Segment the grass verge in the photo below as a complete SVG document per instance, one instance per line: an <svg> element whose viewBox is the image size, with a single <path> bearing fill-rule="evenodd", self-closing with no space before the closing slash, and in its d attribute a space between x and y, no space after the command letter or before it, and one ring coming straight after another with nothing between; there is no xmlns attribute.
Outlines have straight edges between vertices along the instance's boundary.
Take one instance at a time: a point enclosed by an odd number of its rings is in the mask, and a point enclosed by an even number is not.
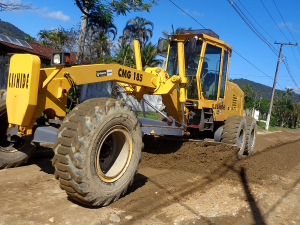
<svg viewBox="0 0 300 225"><path fill-rule="evenodd" d="M265 129L265 125L267 125L263 122L259 121L257 121L258 132L259 131L263 132L266 131ZM269 125L269 130L268 131L272 132L273 131L278 131L279 129L275 126L273 126Z"/></svg>

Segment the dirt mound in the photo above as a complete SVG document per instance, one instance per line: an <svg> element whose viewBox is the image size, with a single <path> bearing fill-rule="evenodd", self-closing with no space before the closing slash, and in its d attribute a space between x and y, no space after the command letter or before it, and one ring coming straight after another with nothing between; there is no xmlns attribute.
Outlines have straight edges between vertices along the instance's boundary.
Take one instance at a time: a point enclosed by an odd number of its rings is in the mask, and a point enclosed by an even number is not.
<svg viewBox="0 0 300 225"><path fill-rule="evenodd" d="M194 173L204 173L211 172L216 169L224 165L233 164L237 161L237 156L238 148L226 145L210 146L208 144L199 142L185 142L173 140L161 139L156 140L149 138L144 140L145 147L143 151L143 158L140 167L147 167L167 169L174 170L174 169L186 171Z"/></svg>
<svg viewBox="0 0 300 225"><path fill-rule="evenodd" d="M211 146L205 143L197 142L185 142L173 140L155 139L148 138L144 140L145 146L143 153L143 158L140 167L147 167L164 169L185 171L198 174L214 180L223 177L232 181L237 181L241 179L241 174L246 173L248 181L258 183L271 178L275 174L284 175L288 169L289 170L297 165L300 155L300 151L294 151L291 149L286 149L285 153L282 152L282 147L281 145L269 147L262 151L249 156L245 156L240 160L237 159L238 148L226 145ZM288 146L294 146L296 150L299 142L299 141L290 143Z"/></svg>

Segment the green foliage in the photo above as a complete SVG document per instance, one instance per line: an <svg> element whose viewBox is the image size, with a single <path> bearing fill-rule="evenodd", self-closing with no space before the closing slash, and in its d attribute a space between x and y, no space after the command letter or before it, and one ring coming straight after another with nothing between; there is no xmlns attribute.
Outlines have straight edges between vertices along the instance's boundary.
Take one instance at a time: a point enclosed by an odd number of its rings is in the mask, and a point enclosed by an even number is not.
<svg viewBox="0 0 300 225"><path fill-rule="evenodd" d="M145 113L146 118L157 120L158 118L158 114L154 113L155 114L151 113ZM138 117L143 117L143 113L142 112L138 112Z"/></svg>
<svg viewBox="0 0 300 225"><path fill-rule="evenodd" d="M272 117L271 115L270 120L269 126L271 126L275 127L277 124L277 120L273 115Z"/></svg>
<svg viewBox="0 0 300 225"><path fill-rule="evenodd" d="M154 46L151 42L144 45L141 50L141 56L142 66L143 68L150 67L155 67L159 66L162 62L162 60L158 59L157 58L157 49L155 44Z"/></svg>
<svg viewBox="0 0 300 225"><path fill-rule="evenodd" d="M30 36L19 29L15 26L8 22L2 21L0 21L0 34L3 34L8 36L11 37L19 39L25 40L25 36Z"/></svg>
<svg viewBox="0 0 300 225"><path fill-rule="evenodd" d="M142 48L146 43L146 42L150 40L152 36L154 27L154 25L152 22L145 19L137 16L135 19L130 19L132 20L127 21L126 25L123 31L123 35L122 38L126 40L131 41L135 39L138 39L142 45Z"/></svg>
<svg viewBox="0 0 300 225"><path fill-rule="evenodd" d="M265 98L260 99L262 100L258 99L257 101L258 105L260 100L260 107L258 108L261 113L263 114L267 114L269 109L270 100L269 100Z"/></svg>
<svg viewBox="0 0 300 225"><path fill-rule="evenodd" d="M265 128L266 123L259 121L257 121L258 131L266 131ZM277 129L276 125L272 125L270 122L269 126L269 130L267 130L272 132L273 131L278 131L278 127Z"/></svg>
<svg viewBox="0 0 300 225"><path fill-rule="evenodd" d="M255 95L254 91L251 85L249 84L245 85L242 85L241 88L243 90L244 94L244 108L252 109L254 107Z"/></svg>
<svg viewBox="0 0 300 225"><path fill-rule="evenodd" d="M299 119L300 115L300 104L298 103L293 103L292 96L293 98L294 93L292 89L286 88L286 92L282 91L277 94L281 97L274 99L274 103L272 113L272 115L276 120L279 126L283 127L284 126L291 128L295 128L297 127L297 123Z"/></svg>
<svg viewBox="0 0 300 225"><path fill-rule="evenodd" d="M240 88L243 84L244 85L250 84L252 87L257 97L263 96L262 97L267 99L271 99L272 87L271 87L258 83L245 79L240 78L242 79L238 79L230 80L230 81L237 84ZM276 90L275 93L275 98L281 97L282 93L285 95L287 93L284 91ZM298 103L300 99L300 95L294 93L294 96L292 96L293 102Z"/></svg>
<svg viewBox="0 0 300 225"><path fill-rule="evenodd" d="M43 29L45 30L41 30L38 34L39 38L39 43L44 46L54 48L60 50L62 50L62 47L67 40L68 39L65 33L59 29L47 30Z"/></svg>

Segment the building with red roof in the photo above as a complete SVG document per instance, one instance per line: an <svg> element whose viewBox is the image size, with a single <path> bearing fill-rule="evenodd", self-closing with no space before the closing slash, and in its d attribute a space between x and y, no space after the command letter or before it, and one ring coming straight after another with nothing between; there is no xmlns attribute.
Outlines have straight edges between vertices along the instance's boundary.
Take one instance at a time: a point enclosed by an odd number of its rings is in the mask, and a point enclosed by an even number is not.
<svg viewBox="0 0 300 225"><path fill-rule="evenodd" d="M0 89L6 89L7 78L8 74L9 60L11 54L22 53L27 53L36 55L40 57L41 61L41 67L44 68L51 67L51 53L54 51L59 51L59 50L52 48L42 46L36 43L27 43L30 46L27 47L25 47L18 45L2 41L0 37ZM75 63L76 58L76 54L71 54L71 63ZM88 62L84 60L83 64L88 64Z"/></svg>

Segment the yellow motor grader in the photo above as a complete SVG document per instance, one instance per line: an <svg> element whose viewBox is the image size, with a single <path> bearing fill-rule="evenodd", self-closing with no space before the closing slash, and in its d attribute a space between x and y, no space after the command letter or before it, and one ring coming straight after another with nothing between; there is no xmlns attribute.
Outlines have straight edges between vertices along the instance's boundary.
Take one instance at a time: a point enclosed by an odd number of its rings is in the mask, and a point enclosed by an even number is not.
<svg viewBox="0 0 300 225"><path fill-rule="evenodd" d="M158 135L197 138L197 139L212 138L217 142L235 145L239 148L238 155L239 159L244 154L251 154L254 149L257 129L255 120L251 117L243 117L243 106L244 92L235 84L227 81L228 67L232 49L229 45L222 41L210 30L188 30L176 35L169 35L168 40L160 39L158 43L158 53L162 53L166 42L169 42L166 61L162 69L158 67L142 69L139 40L134 42L136 69L116 64L70 65L70 54L63 52L52 52L51 68L40 69L40 57L29 54L16 54L11 56L6 97L6 101L0 102L0 168L8 168L26 162L35 150L35 142L53 143L54 157L51 162L55 168L55 177L59 180L61 188L72 198L87 205L104 206L117 200L126 193L128 186L132 184L134 177L137 172L143 146L142 135ZM129 105L112 98L102 98L90 99L78 104L67 114L67 93L74 86L103 81L113 81L118 83L128 95L132 95L136 100L142 100L163 117L163 121L137 117ZM161 95L168 114L159 111L154 105L144 99L142 95ZM40 118L43 113L44 121Z"/></svg>

